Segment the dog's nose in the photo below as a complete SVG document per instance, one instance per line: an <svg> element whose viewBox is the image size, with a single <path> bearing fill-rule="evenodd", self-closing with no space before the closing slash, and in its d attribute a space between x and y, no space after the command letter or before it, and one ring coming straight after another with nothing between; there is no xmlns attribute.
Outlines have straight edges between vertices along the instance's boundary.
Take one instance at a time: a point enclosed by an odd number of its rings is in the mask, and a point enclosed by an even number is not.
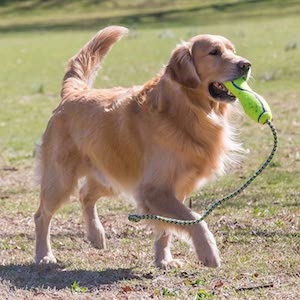
<svg viewBox="0 0 300 300"><path fill-rule="evenodd" d="M238 67L245 73L247 73L249 70L251 66L251 63L247 60L242 60L238 63Z"/></svg>

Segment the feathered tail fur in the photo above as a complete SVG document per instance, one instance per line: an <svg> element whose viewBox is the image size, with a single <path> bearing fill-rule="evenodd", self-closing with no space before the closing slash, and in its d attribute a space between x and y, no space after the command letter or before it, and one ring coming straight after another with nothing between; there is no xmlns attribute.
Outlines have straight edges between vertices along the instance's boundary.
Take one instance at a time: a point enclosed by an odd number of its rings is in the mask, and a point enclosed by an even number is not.
<svg viewBox="0 0 300 300"><path fill-rule="evenodd" d="M80 50L78 54L71 58L68 64L66 73L64 77L63 82L61 93L62 100L69 97L67 96L77 91L79 92L87 89L92 88L91 87L96 76L99 68L104 58L114 44L119 40L126 34L128 33L128 29L124 27L116 26L109 26L100 31Z"/></svg>

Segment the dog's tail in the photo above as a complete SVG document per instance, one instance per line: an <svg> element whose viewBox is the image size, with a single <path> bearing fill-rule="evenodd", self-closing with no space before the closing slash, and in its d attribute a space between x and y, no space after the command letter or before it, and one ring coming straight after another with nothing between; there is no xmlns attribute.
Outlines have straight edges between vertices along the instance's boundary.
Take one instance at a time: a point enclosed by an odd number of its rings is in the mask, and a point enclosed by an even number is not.
<svg viewBox="0 0 300 300"><path fill-rule="evenodd" d="M114 44L119 40L126 34L128 33L128 29L124 27L116 26L109 26L100 31L80 50L78 54L71 58L68 64L66 73L64 77L63 82L61 93L62 99L67 98L71 94L77 91L81 91L87 89L91 87L96 76L99 68L104 58Z"/></svg>

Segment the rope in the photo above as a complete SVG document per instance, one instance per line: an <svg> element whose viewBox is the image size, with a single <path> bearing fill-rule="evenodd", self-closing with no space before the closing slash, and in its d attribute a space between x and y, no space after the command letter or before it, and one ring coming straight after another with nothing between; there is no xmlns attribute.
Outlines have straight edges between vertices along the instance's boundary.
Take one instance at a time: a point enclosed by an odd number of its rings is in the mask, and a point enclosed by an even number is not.
<svg viewBox="0 0 300 300"><path fill-rule="evenodd" d="M206 218L211 214L213 210L228 200L234 198L250 185L254 179L260 175L264 169L268 166L272 159L277 149L278 143L277 133L276 129L270 121L266 121L271 130L273 135L274 141L273 147L268 157L258 170L245 182L237 189L231 193L221 199L215 201L206 211L199 219L193 220L180 220L169 218L154 215L146 214L142 215L132 214L128 216L129 221L134 222L138 222L144 219L149 220L155 220L160 221L165 223L181 225L182 226L198 224ZM196 198L195 196L192 198Z"/></svg>

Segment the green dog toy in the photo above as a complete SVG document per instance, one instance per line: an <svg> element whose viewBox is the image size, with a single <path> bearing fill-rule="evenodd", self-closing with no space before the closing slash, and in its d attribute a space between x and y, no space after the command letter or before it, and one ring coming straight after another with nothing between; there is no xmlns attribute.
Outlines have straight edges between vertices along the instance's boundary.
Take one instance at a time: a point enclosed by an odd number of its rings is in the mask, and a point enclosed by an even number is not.
<svg viewBox="0 0 300 300"><path fill-rule="evenodd" d="M223 83L229 91L240 100L244 110L249 117L255 121L259 122L260 124L264 124L272 119L272 114L269 106L265 99L261 96L253 91L242 77L238 79L233 81Z"/></svg>

